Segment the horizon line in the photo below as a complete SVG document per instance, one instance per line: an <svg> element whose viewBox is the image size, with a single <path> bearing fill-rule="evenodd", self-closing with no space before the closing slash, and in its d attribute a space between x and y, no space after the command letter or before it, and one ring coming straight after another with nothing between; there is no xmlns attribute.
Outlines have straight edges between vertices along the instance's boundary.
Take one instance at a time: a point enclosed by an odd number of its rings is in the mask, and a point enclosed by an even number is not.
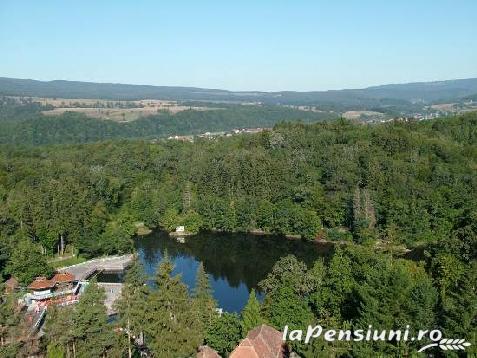
<svg viewBox="0 0 477 358"><path fill-rule="evenodd" d="M375 84L364 87L345 88L320 90L243 90L234 90L221 88L203 87L188 85L189 86L181 85L168 85L146 84L134 83L112 82L99 82L93 81L73 80L61 79L45 80L29 78L25 78L0 76L0 79L20 80L41 82L45 83L58 82L70 82L108 85L144 86L151 87L174 88L194 89L224 91L232 93L281 93L285 92L302 93L327 92L346 91L364 90L378 87L400 85L423 84L427 84L447 82L469 80L477 80L477 74L476 77L454 78L450 79L422 81L399 82L379 84Z"/></svg>

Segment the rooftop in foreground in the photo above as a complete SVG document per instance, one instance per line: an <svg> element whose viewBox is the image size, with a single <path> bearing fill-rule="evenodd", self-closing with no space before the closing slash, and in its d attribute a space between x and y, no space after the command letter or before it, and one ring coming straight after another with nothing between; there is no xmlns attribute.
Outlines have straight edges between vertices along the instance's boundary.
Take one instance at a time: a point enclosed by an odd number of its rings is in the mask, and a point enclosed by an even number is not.
<svg viewBox="0 0 477 358"><path fill-rule="evenodd" d="M232 358L281 358L287 356L287 348L282 339L282 334L277 330L269 326L263 324L249 331L246 338L242 340L238 346L232 352L229 357Z"/></svg>

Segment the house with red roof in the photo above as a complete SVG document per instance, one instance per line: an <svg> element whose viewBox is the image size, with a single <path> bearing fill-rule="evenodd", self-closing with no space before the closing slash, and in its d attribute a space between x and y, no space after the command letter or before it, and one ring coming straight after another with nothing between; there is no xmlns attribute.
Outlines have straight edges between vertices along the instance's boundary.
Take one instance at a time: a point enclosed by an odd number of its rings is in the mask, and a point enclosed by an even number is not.
<svg viewBox="0 0 477 358"><path fill-rule="evenodd" d="M282 339L282 333L271 327L263 324L248 332L247 336L240 343L232 352L229 356L229 358L282 358L289 357L290 351L287 345ZM218 358L221 356L214 350L207 346L201 346L196 356L198 358Z"/></svg>
<svg viewBox="0 0 477 358"><path fill-rule="evenodd" d="M55 283L51 280L50 280L45 277L41 276L42 277L36 277L36 278L28 287L29 291L30 289L34 295L38 295L39 296L52 293L52 289L55 285Z"/></svg>
<svg viewBox="0 0 477 358"><path fill-rule="evenodd" d="M282 333L271 327L263 324L260 326L255 328L248 333L245 339L243 339L230 355L229 358L279 358L288 357L288 348L282 338Z"/></svg>
<svg viewBox="0 0 477 358"><path fill-rule="evenodd" d="M80 285L80 283L76 281L73 274L66 272L57 273L50 279L43 277L37 277L28 287L30 292L26 294L24 298L27 305L32 309L40 310L42 308L52 304L57 305L65 305L77 302Z"/></svg>

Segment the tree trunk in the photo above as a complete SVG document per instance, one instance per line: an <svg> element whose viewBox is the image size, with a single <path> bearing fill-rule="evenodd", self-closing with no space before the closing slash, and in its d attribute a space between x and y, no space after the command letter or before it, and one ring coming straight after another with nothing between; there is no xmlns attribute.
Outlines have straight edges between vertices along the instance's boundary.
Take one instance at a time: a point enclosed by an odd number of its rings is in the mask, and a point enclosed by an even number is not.
<svg viewBox="0 0 477 358"><path fill-rule="evenodd" d="M61 255L64 255L64 238L62 233L60 236L60 243Z"/></svg>
<svg viewBox="0 0 477 358"><path fill-rule="evenodd" d="M130 325L130 321L128 316L127 326L128 334L128 357L131 358L132 358L131 340Z"/></svg>

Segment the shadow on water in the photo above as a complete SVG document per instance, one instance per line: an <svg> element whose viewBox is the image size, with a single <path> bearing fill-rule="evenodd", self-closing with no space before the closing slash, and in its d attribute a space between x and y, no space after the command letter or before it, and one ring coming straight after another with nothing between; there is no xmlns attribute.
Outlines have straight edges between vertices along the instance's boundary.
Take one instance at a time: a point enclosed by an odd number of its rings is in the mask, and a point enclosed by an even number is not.
<svg viewBox="0 0 477 358"><path fill-rule="evenodd" d="M114 283L120 283L124 281L124 277L125 273L123 272L114 272L104 271L97 274L96 277L97 282Z"/></svg>
<svg viewBox="0 0 477 358"><path fill-rule="evenodd" d="M300 260L310 265L319 257L326 256L331 250L331 245L306 242L299 240L288 240L282 237L270 236L260 236L243 234L209 233L201 233L195 236L185 237L185 242L181 243L175 238L171 238L166 232L158 231L145 237L137 238L136 243L136 249L152 285L156 270L166 250L173 261L175 266L174 273L182 275L182 279L190 288L194 288L196 272L199 262L203 262L206 272L210 275L215 297L220 307L227 311L239 312L247 302L249 292L253 288L257 289L258 284L271 270L276 261L280 258L289 254L293 254Z"/></svg>

